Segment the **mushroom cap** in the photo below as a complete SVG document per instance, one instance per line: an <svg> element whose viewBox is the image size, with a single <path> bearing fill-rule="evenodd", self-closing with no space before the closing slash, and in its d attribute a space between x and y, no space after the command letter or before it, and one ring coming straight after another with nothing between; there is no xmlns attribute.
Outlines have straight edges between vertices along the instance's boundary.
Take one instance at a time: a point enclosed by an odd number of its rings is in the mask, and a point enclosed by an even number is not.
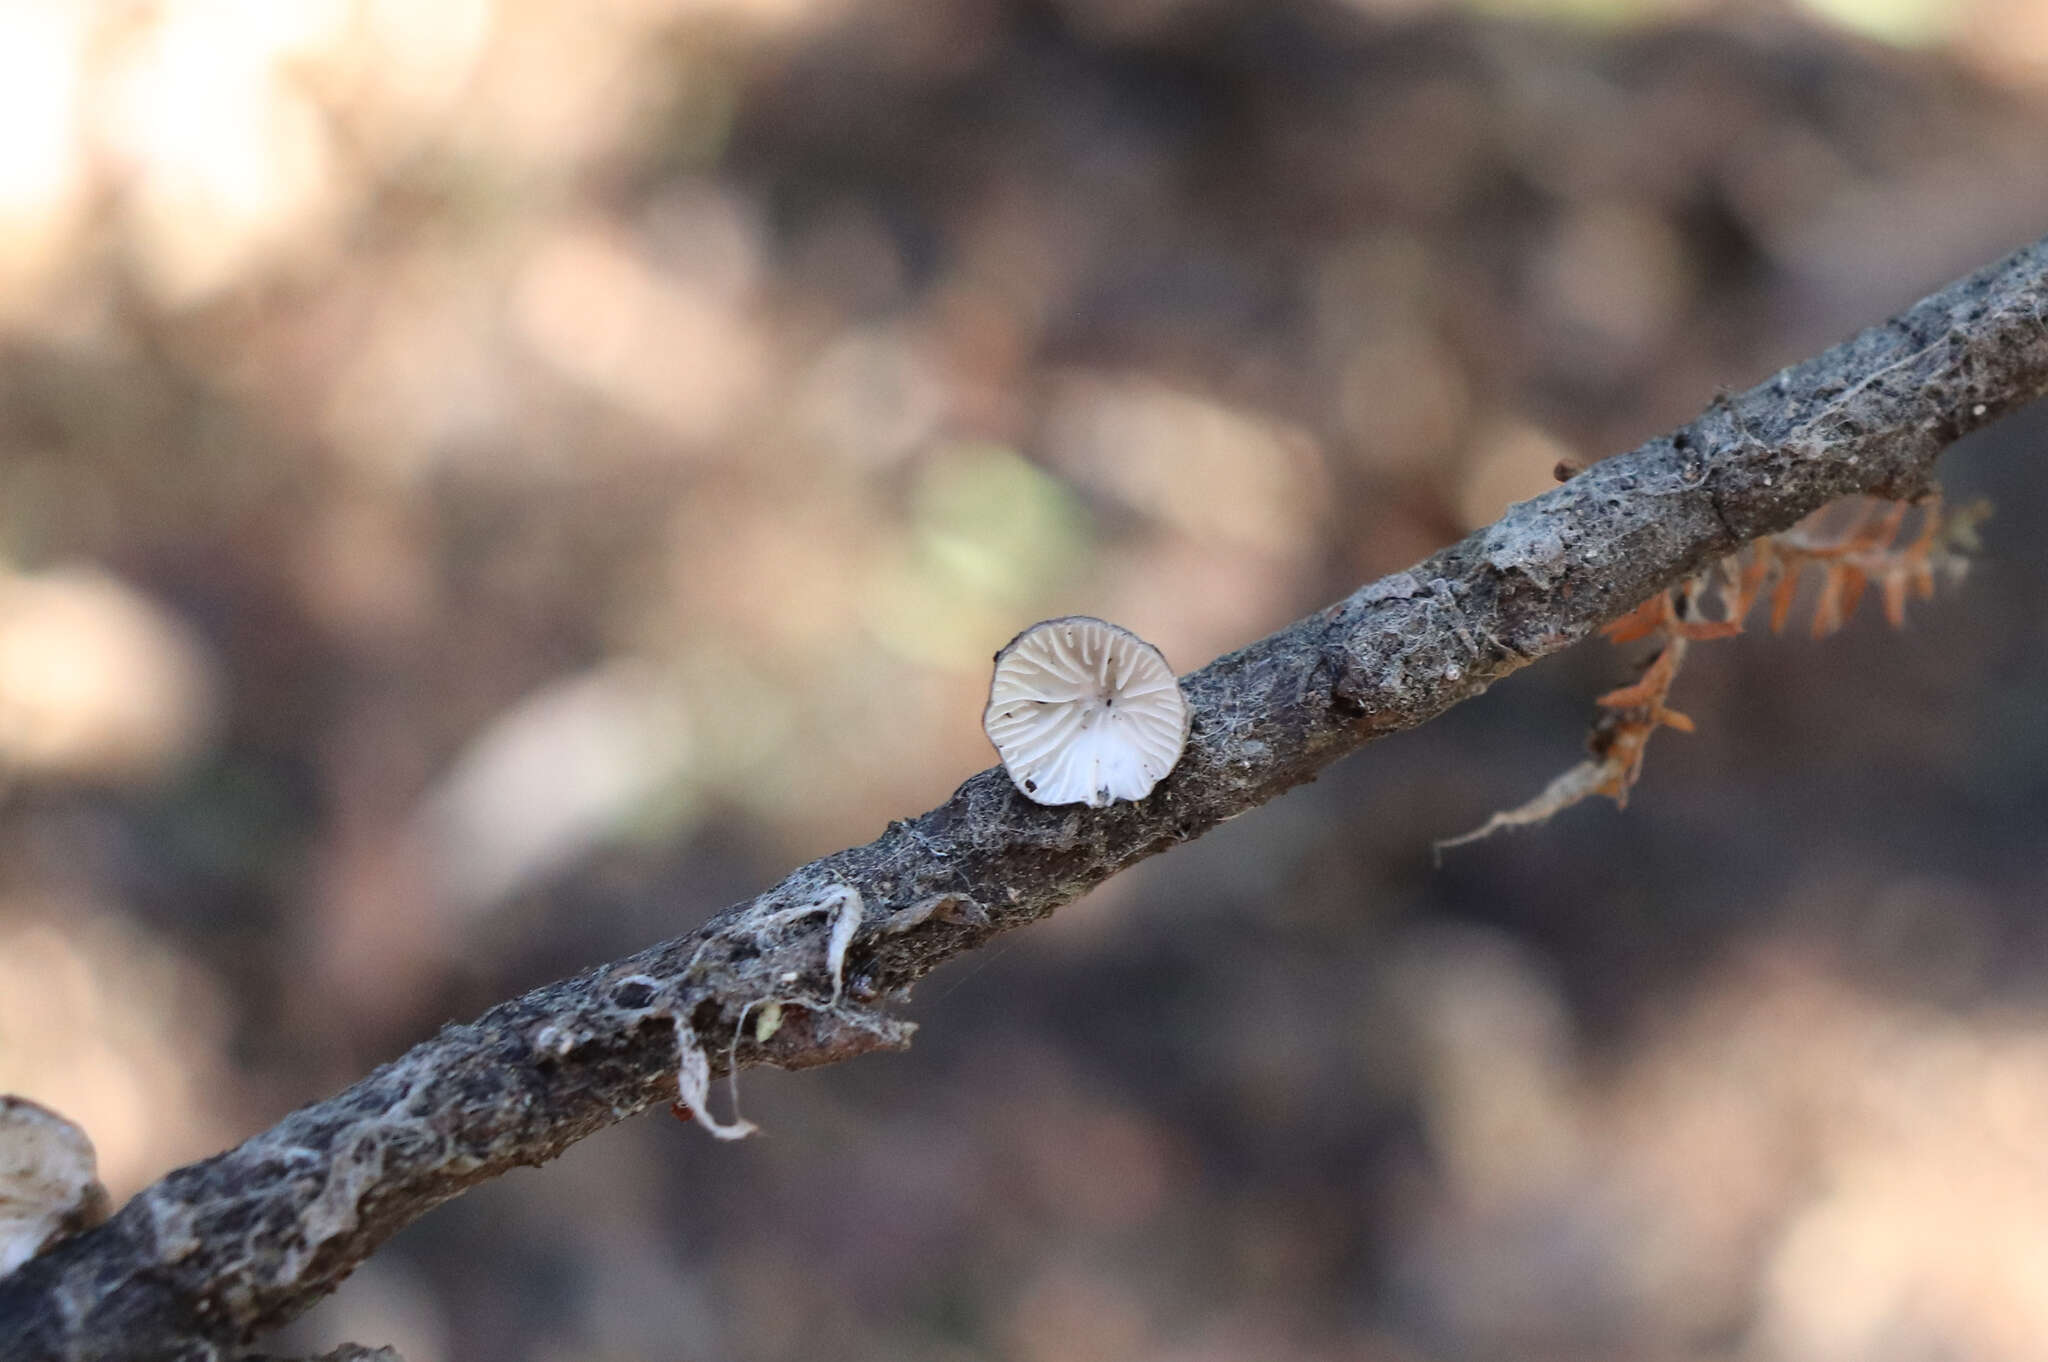
<svg viewBox="0 0 2048 1362"><path fill-rule="evenodd" d="M1190 715L1173 671L1157 649L1125 629L1093 617L1071 616L1041 622L1019 634L998 653L983 726L1017 788L1033 801L1049 805L1083 803L1100 809L1119 799L1140 800L1177 764L1187 737Z"/></svg>
<svg viewBox="0 0 2048 1362"><path fill-rule="evenodd" d="M75 1124L27 1099L0 1095L0 1278L5 1276L55 1240L106 1218L108 1208L106 1191L97 1180L94 1151L88 1138Z"/></svg>

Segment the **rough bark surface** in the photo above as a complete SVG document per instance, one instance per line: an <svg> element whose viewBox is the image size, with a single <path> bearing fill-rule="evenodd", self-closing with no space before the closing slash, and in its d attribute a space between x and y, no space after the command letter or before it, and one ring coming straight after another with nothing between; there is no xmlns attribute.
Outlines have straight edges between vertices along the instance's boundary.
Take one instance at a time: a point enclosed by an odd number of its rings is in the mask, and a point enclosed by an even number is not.
<svg viewBox="0 0 2048 1362"><path fill-rule="evenodd" d="M692 1046L713 1072L760 1062L798 1069L907 1043L912 1028L882 1009L941 962L1048 914L1113 874L1277 796L1373 738L1418 725L1533 660L1558 651L1683 576L1847 493L1909 498L1927 486L1938 454L1957 438L2048 392L2048 239L1937 293L1905 313L1708 410L1687 427L1599 464L1458 543L1183 679L1194 720L1183 762L1145 801L1098 810L1041 807L1017 794L999 767L972 777L941 807L800 869L763 895L720 912L697 931L501 1004L470 1024L453 1025L339 1095L301 1110L235 1149L165 1176L101 1227L67 1241L0 1282L0 1356L12 1362L211 1362L304 1311L403 1225L483 1179L551 1159L581 1137L678 1095L678 1068ZM780 1000L780 1026L762 1024L768 1000Z"/></svg>

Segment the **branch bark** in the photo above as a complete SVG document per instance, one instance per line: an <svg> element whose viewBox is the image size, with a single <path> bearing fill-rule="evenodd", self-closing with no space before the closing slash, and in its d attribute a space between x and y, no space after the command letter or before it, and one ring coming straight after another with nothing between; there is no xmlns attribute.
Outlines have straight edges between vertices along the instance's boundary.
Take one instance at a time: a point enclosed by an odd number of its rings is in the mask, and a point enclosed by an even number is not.
<svg viewBox="0 0 2048 1362"><path fill-rule="evenodd" d="M1783 530L1825 502L1856 492L1908 499L1928 486L1937 455L1959 437L2048 392L2048 238L1925 299L1907 312L1708 410L1688 426L1600 464L1454 545L1183 679L1194 720L1183 762L1146 801L1099 810L1041 807L1019 796L999 767L972 777L941 807L800 869L759 897L723 910L695 932L503 1003L469 1024L453 1025L335 1097L302 1109L234 1150L167 1175L109 1220L0 1279L0 1356L15 1362L212 1362L306 1310L399 1228L470 1186L517 1166L541 1164L596 1130L678 1096L678 1065L716 1072L760 1062L798 1069L907 1043L912 1028L883 1010L938 964L1050 913L1110 876L1275 797L1371 739L1418 725L1757 537Z"/></svg>

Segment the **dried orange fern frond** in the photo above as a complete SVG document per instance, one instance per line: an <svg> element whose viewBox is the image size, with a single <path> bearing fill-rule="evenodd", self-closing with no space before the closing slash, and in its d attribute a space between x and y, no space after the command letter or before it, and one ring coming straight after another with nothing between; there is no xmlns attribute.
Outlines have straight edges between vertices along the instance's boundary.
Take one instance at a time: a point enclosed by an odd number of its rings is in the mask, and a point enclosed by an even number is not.
<svg viewBox="0 0 2048 1362"><path fill-rule="evenodd" d="M1783 632L1806 578L1817 579L1810 632L1818 639L1842 628L1872 583L1878 585L1888 622L1903 628L1907 596L1932 597L1938 579L1958 580L1979 543L1976 530L1991 511L1985 501L1950 510L1932 493L1915 505L1858 496L1825 508L1781 535L1761 539L1709 571L1650 598L1600 631L1616 645L1654 638L1659 644L1636 682L1597 697L1601 712L1588 739L1589 757L1553 779L1536 797L1514 808L1495 813L1473 831L1435 843L1436 852L1486 838L1505 828L1539 823L1592 796L1606 796L1623 808L1641 772L1649 738L1661 727L1693 733L1693 720L1668 705L1669 696L1691 643L1740 635L1747 617L1768 592L1772 632ZM1912 516L1918 516L1911 534L1904 533Z"/></svg>
<svg viewBox="0 0 2048 1362"><path fill-rule="evenodd" d="M1601 630L1616 644L1657 636L1664 640L1634 684L1605 693L1595 702L1603 709L1587 742L1589 757L1554 778L1534 799L1511 809L1494 813L1477 829L1433 844L1437 854L1448 848L1481 840L1504 828L1537 824L1594 795L1604 795L1625 808L1629 791L1639 777L1649 740L1661 726L1690 734L1696 727L1689 717L1666 703L1690 643L1696 638L1724 637L1740 630L1739 622L1690 620L1677 602L1697 603L1701 584L1696 578L1675 589L1660 593Z"/></svg>
<svg viewBox="0 0 2048 1362"><path fill-rule="evenodd" d="M1869 584L1878 585L1886 617L1894 628L1904 627L1908 596L1931 599L1938 579L1958 580L1979 545L1977 529L1991 512L1988 501L1948 509L1936 493L1916 505L1860 497L1826 508L1784 534L1760 541L1750 549L1749 580L1760 581L1775 574L1770 618L1773 632L1783 632L1803 577L1819 578L1810 631L1815 638L1837 631L1852 615ZM1755 594L1732 597L1730 610L1746 614ZM1918 516L1912 534L1902 536L1910 516Z"/></svg>

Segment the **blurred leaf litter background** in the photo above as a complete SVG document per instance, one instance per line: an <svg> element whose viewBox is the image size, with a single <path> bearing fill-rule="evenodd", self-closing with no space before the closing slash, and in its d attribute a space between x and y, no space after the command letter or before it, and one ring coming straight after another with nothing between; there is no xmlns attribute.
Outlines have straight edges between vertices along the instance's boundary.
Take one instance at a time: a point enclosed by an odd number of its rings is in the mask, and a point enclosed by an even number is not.
<svg viewBox="0 0 2048 1362"><path fill-rule="evenodd" d="M5 0L0 27L0 1082L87 1126L117 1197L348 1082L449 1018L686 927L800 862L933 804L991 757L977 725L989 654L1025 623L1060 612L1115 618L1189 669L1445 542L1548 485L1555 462L1622 450L2048 227L2048 9L2029 0L439 0ZM1240 821L925 985L913 1053L742 1086L767 1136L733 1148L648 1117L462 1199L404 1234L296 1332L301 1345L392 1341L414 1362L858 1358L1366 1362L1472 1359L2023 1360L2048 1354L2048 473L2035 412L1952 457L1950 488L1998 501L1980 571L1896 635L1869 617L1827 644L1751 637L1700 651L1679 693L1702 733L1661 739L1630 811L1588 807L1429 865L1428 844L1522 798L1575 758L1593 695L1628 676L1626 654L1588 646Z"/></svg>

